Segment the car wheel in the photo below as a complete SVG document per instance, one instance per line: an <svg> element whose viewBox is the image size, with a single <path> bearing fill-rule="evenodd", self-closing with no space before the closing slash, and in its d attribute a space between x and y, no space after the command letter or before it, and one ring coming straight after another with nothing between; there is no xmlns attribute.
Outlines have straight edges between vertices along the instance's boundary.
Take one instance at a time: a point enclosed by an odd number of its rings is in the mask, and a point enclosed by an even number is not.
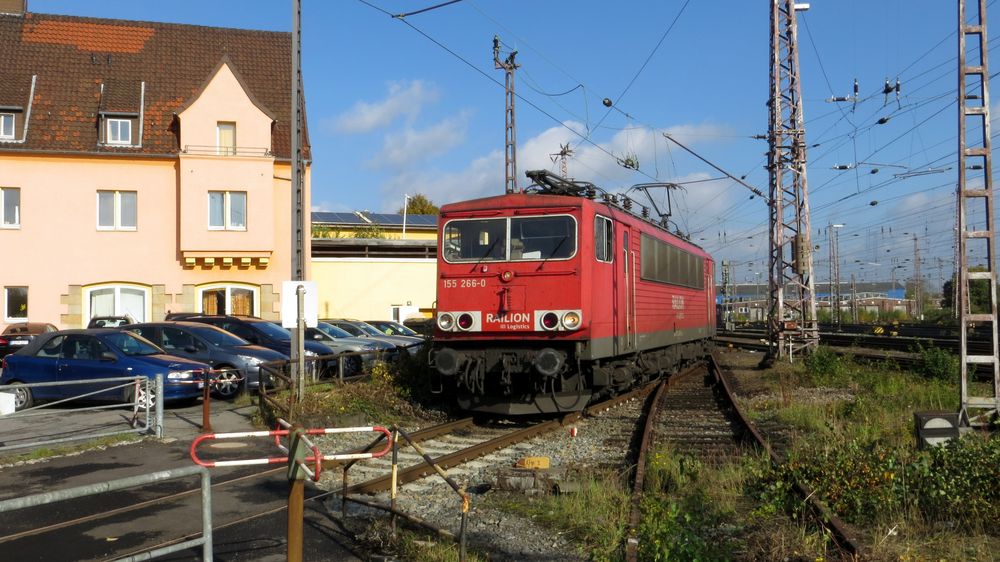
<svg viewBox="0 0 1000 562"><path fill-rule="evenodd" d="M16 382L12 382L10 385L15 398L15 411L31 408L34 403L32 394L29 388L25 387L22 383Z"/></svg>
<svg viewBox="0 0 1000 562"><path fill-rule="evenodd" d="M215 396L224 399L231 399L237 395L242 387L241 377L239 371L235 369L223 369L213 378L217 381L212 383L212 391Z"/></svg>

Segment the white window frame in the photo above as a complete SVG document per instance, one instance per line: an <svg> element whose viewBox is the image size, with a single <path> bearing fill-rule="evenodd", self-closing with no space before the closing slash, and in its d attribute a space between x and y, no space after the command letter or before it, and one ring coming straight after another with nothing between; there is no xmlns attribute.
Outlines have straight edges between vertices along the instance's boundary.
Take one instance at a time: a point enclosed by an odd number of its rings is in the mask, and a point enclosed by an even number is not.
<svg viewBox="0 0 1000 562"><path fill-rule="evenodd" d="M260 287L256 285L233 283L213 283L196 287L196 311L203 314L203 293L206 291L212 291L220 289L225 289L225 310L224 314L231 314L232 306L232 289L250 290L253 294L253 316L260 317Z"/></svg>
<svg viewBox="0 0 1000 562"><path fill-rule="evenodd" d="M28 321L29 316L28 316L30 308L27 305L23 317L19 316L9 316L8 313L10 294L10 289L24 289L28 293L29 286L8 286L4 288L3 314L5 323L11 323L24 322Z"/></svg>
<svg viewBox="0 0 1000 562"><path fill-rule="evenodd" d="M227 190L211 190L208 192L207 209L207 213L208 229L215 231L247 231L249 200L247 191ZM233 225L231 221L232 215L232 193L238 193L243 194L244 210L243 208L244 220L244 225ZM223 225L212 225L212 193L223 193Z"/></svg>
<svg viewBox="0 0 1000 562"><path fill-rule="evenodd" d="M97 190L96 195L96 220L97 230L104 231L138 231L138 195L137 191L131 190ZM123 193L130 193L135 194L135 214L135 226L122 226L122 210L121 197ZM101 225L101 193L114 193L113 202L113 225Z"/></svg>
<svg viewBox="0 0 1000 562"><path fill-rule="evenodd" d="M94 315L91 309L92 292L109 289L113 289L114 301L114 308L113 315L121 315L125 313L122 306L121 291L125 289L143 292L143 318L132 318L137 322L151 321L151 291L149 286L137 284L123 283L108 283L106 284L92 285L83 288L83 317L82 326L86 326Z"/></svg>
<svg viewBox="0 0 1000 562"><path fill-rule="evenodd" d="M132 127L132 120L125 118L106 118L106 144L117 145L132 145L132 137L131 133ZM123 123L127 124L128 132L127 138L121 138L121 124ZM118 140L113 139L112 130L112 124L118 124Z"/></svg>
<svg viewBox="0 0 1000 562"><path fill-rule="evenodd" d="M19 229L21 225L20 215L22 204L20 194L20 188L12 187L2 187L0 190L0 228L7 229ZM5 199L8 195L6 194L16 190L18 193L18 204L15 210L14 222L10 223L7 223L4 214L6 207Z"/></svg>
<svg viewBox="0 0 1000 562"><path fill-rule="evenodd" d="M232 156L237 155L237 129L235 121L218 121L216 129L216 137L217 154L221 155ZM232 146L224 146L221 144L222 134L222 128L225 126L231 126L233 131L233 142Z"/></svg>
<svg viewBox="0 0 1000 562"><path fill-rule="evenodd" d="M14 113L10 112L0 112L0 140L16 140L16 118ZM8 122L10 131L8 135L4 129Z"/></svg>

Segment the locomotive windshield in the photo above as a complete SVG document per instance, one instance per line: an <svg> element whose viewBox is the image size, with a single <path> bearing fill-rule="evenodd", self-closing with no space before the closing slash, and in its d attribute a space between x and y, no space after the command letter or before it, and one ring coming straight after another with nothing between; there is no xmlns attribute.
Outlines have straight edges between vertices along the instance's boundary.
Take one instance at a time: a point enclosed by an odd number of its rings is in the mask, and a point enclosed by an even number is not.
<svg viewBox="0 0 1000 562"><path fill-rule="evenodd" d="M577 246L575 218L568 215L455 220L447 222L443 235L443 258L449 262L514 261L556 260L569 258L575 255Z"/></svg>

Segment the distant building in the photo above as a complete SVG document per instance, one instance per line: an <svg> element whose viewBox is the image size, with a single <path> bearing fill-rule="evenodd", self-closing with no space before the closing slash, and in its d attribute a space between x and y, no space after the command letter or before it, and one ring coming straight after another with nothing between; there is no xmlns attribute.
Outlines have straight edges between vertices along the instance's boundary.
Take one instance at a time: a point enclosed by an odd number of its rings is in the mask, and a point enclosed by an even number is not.
<svg viewBox="0 0 1000 562"><path fill-rule="evenodd" d="M0 221L2 324L30 320L77 328L96 315L129 314L137 320L157 320L170 311L230 312L278 318L281 281L291 278L290 171L291 33L25 13L23 0L0 1ZM307 172L305 206L309 207Z"/></svg>
<svg viewBox="0 0 1000 562"><path fill-rule="evenodd" d="M363 319L393 319L399 321L412 317L430 317L435 306L436 290L437 215L408 215L359 212L349 213L312 212L312 278L318 285L320 317L347 317Z"/></svg>

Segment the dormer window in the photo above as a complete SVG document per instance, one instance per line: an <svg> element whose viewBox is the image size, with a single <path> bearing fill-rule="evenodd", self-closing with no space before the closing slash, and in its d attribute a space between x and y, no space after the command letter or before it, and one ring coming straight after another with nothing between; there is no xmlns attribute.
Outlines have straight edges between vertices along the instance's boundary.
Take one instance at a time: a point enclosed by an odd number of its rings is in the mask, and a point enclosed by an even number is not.
<svg viewBox="0 0 1000 562"><path fill-rule="evenodd" d="M12 113L0 113L0 139L7 140L13 140L15 137L15 115Z"/></svg>
<svg viewBox="0 0 1000 562"><path fill-rule="evenodd" d="M236 155L236 122L220 122L217 123L217 153L221 155Z"/></svg>
<svg viewBox="0 0 1000 562"><path fill-rule="evenodd" d="M132 123L130 119L114 118L107 118L107 127L106 140L107 144L128 145L132 145L131 128Z"/></svg>

